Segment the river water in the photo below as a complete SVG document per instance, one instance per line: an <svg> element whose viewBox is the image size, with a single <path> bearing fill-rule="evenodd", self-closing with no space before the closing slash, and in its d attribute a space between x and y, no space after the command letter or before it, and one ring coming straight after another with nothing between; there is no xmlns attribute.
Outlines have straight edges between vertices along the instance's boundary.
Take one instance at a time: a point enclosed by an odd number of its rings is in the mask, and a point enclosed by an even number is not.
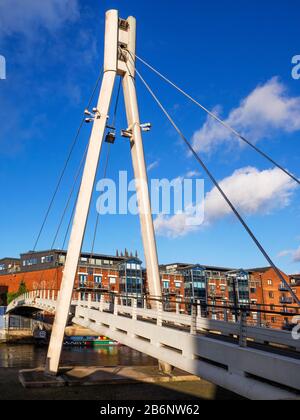
<svg viewBox="0 0 300 420"><path fill-rule="evenodd" d="M61 366L137 366L156 365L157 361L143 354L124 346L118 346L104 347L92 348L80 348L76 347L68 348L64 348L62 353ZM30 369L45 365L47 351L47 347L37 347L33 345L12 345L0 344L0 368L7 368Z"/></svg>

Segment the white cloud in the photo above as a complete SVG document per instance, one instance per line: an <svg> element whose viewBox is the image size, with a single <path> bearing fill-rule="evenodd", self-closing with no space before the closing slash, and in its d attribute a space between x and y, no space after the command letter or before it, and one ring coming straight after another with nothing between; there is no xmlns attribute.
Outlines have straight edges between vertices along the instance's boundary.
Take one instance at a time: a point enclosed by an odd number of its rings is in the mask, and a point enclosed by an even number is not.
<svg viewBox="0 0 300 420"><path fill-rule="evenodd" d="M293 257L293 261L296 262L300 262L300 246L295 252L294 250Z"/></svg>
<svg viewBox="0 0 300 420"><path fill-rule="evenodd" d="M78 0L1 0L0 5L0 32L2 35L11 35L16 33L20 33L24 35L30 35L34 28L44 28L50 31L54 31L61 27L66 21L75 21L79 16L79 11Z"/></svg>
<svg viewBox="0 0 300 420"><path fill-rule="evenodd" d="M187 235L188 234L197 230L198 227L187 224L187 214L179 214L169 217L164 215L160 215L155 219L154 224L156 232L159 236L162 236L171 238L175 238Z"/></svg>
<svg viewBox="0 0 300 420"><path fill-rule="evenodd" d="M246 167L236 171L230 176L222 180L220 184L222 188L239 211L244 215L268 214L274 211L285 207L289 205L296 184L277 168L261 171L252 167ZM155 221L155 228L158 234L162 236L173 237L183 236L197 230L204 225L193 226L187 225L187 220L190 216L190 212L184 214L169 216L160 215ZM232 214L232 211L222 197L215 187L205 195L205 216L204 223L206 226Z"/></svg>
<svg viewBox="0 0 300 420"><path fill-rule="evenodd" d="M238 108L233 109L225 121L255 144L263 138L268 138L277 131L281 131L291 133L300 130L300 97L293 97L289 96L286 88L276 77L274 77L265 84L257 87L250 95L243 100ZM233 137L232 133L210 117L208 117L205 123L199 130L194 133L193 140L193 144L197 151L206 153L210 153L215 150L218 146L225 144L232 146L239 142L236 138L232 143ZM215 112L219 113L220 109L216 107Z"/></svg>
<svg viewBox="0 0 300 420"><path fill-rule="evenodd" d="M193 178L197 177L201 175L199 171L193 170L190 171L185 174L185 178Z"/></svg>
<svg viewBox="0 0 300 420"><path fill-rule="evenodd" d="M294 250L285 250L281 251L278 255L279 258L288 257L286 256L291 256L294 263L295 262L300 262L300 246L298 249Z"/></svg>
<svg viewBox="0 0 300 420"><path fill-rule="evenodd" d="M147 170L149 172L158 167L159 165L159 160L157 160L153 162L148 165Z"/></svg>

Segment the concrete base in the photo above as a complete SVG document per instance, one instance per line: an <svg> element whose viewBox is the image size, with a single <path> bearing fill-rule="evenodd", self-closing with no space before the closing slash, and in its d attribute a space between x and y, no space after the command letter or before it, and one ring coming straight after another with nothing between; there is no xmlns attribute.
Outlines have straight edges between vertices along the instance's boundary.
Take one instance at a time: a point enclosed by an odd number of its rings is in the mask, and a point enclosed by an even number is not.
<svg viewBox="0 0 300 420"><path fill-rule="evenodd" d="M44 369L25 370L19 371L19 379L24 388L45 388L71 386L90 386L110 384L152 383L189 382L201 380L197 377L193 376L180 370L176 369L170 374L164 374L158 370L155 366L145 366L143 367L86 367L64 368L60 369L60 376L56 377L50 376L45 373Z"/></svg>
<svg viewBox="0 0 300 420"><path fill-rule="evenodd" d="M159 367L159 371L165 374L170 375L171 375L174 369L174 367L169 364L162 361L159 361L158 364Z"/></svg>

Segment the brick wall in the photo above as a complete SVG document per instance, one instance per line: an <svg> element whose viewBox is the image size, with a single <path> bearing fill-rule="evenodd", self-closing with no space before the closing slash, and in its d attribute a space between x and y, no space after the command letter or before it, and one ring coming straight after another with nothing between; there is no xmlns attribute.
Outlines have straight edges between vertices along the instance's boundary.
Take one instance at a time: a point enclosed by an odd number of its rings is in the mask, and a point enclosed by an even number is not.
<svg viewBox="0 0 300 420"><path fill-rule="evenodd" d="M43 271L35 271L24 273L17 273L0 276L0 287L7 287L9 293L16 292L18 291L21 282L25 283L28 290L47 289L59 289L60 287L62 275L62 267L58 267L60 268L56 268Z"/></svg>

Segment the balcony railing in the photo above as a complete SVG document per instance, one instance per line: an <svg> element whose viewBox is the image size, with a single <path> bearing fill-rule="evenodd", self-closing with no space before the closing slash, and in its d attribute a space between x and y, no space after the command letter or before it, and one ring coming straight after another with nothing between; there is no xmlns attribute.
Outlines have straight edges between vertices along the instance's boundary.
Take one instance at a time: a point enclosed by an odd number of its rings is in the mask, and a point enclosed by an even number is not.
<svg viewBox="0 0 300 420"><path fill-rule="evenodd" d="M285 304L292 304L293 302L293 298L291 297L281 297L280 299L280 303Z"/></svg>
<svg viewBox="0 0 300 420"><path fill-rule="evenodd" d="M288 289L286 285L282 283L282 284L279 285L279 291L285 292L289 290Z"/></svg>

